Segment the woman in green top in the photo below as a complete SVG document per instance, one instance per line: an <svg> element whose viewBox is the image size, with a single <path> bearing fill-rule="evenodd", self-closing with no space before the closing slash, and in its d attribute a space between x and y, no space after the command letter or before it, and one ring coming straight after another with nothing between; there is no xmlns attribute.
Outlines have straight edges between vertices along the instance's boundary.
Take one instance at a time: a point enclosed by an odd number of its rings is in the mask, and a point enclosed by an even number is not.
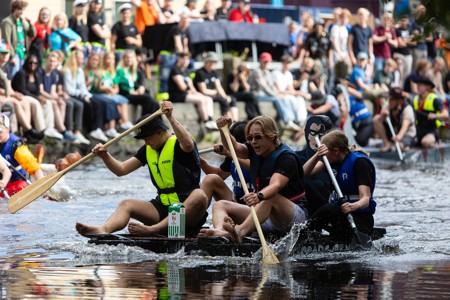
<svg viewBox="0 0 450 300"><path fill-rule="evenodd" d="M95 81L95 93L100 93L106 97L112 100L117 104L120 117L120 129L126 130L132 127L134 125L129 121L128 114L128 104L129 100L124 96L119 94L119 88L117 82L115 78L116 74L115 65L115 56L113 52L108 52L103 56L102 61L101 68L98 80Z"/></svg>
<svg viewBox="0 0 450 300"><path fill-rule="evenodd" d="M146 92L144 82L145 75L138 69L138 64L135 52L128 49L124 54L118 66L115 79L119 87L119 93L127 98L132 105L142 105L142 115L150 114L159 109L159 104L150 96Z"/></svg>
<svg viewBox="0 0 450 300"><path fill-rule="evenodd" d="M111 99L105 95L97 92L95 88L96 84L101 78L100 59L100 55L92 52L89 56L86 64L84 68L84 72L86 83L88 89L101 103L103 109L105 120L104 128L104 132L107 137L113 138L119 135L116 129L116 122L120 117L117 106L116 102Z"/></svg>

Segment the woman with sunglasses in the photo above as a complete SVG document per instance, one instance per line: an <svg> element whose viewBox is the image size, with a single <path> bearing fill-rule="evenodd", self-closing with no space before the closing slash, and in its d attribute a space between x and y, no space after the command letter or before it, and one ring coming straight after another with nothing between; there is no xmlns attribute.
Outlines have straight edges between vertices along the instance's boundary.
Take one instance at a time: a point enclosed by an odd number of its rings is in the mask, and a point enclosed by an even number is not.
<svg viewBox="0 0 450 300"><path fill-rule="evenodd" d="M201 234L208 236L225 236L237 243L241 242L244 236L256 230L252 216L250 206L254 206L263 232L278 235L283 235L289 232L294 224L304 222L307 218L307 211L303 206L304 187L302 183L303 171L296 153L289 147L281 142L278 135L278 130L275 122L270 116L258 116L248 122L245 131L248 142L238 143L234 137L230 137L237 156L242 159L250 159L250 169L256 190L248 193L243 197L245 204L241 204L229 201L217 201L213 207L213 219L214 229L202 230ZM219 128L231 124L231 118L223 116L216 121ZM222 142L227 151L229 147L224 136L221 131Z"/></svg>
<svg viewBox="0 0 450 300"><path fill-rule="evenodd" d="M63 139L63 135L55 129L55 112L52 103L49 98L42 93L43 87L43 83L41 75L39 72L39 61L37 56L33 55L29 55L26 59L23 67L14 77L11 83L14 90L32 98L37 99L42 107L46 128L44 132L45 136L61 140Z"/></svg>

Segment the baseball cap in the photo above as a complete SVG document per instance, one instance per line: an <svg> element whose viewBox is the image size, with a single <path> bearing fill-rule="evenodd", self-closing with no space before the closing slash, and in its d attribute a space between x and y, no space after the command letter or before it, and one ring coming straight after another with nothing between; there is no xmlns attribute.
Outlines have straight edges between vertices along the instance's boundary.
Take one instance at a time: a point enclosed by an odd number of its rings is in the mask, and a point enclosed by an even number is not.
<svg viewBox="0 0 450 300"><path fill-rule="evenodd" d="M260 54L259 59L262 62L272 62L272 56L271 54L267 52L264 52Z"/></svg>
<svg viewBox="0 0 450 300"><path fill-rule="evenodd" d="M132 9L132 5L130 3L126 3L124 4L120 6L119 5L118 12L121 13L125 10L130 10Z"/></svg>
<svg viewBox="0 0 450 300"><path fill-rule="evenodd" d="M88 1L89 0L75 0L73 3L73 7L82 6L87 5Z"/></svg>
<svg viewBox="0 0 450 300"><path fill-rule="evenodd" d="M360 60L364 60L368 59L368 54L365 52L362 51L357 54L357 59Z"/></svg>

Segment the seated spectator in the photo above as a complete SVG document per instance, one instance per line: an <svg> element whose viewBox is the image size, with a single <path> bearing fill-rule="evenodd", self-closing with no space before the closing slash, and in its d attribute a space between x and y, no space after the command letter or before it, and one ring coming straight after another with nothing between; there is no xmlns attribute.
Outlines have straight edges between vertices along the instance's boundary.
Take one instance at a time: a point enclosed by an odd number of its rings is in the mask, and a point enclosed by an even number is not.
<svg viewBox="0 0 450 300"><path fill-rule="evenodd" d="M389 89L389 103L381 111L381 112L374 117L375 132L383 141L384 145L380 152L386 152L391 150L394 143L398 142L402 150L405 151L415 144L415 140L416 132L414 111L412 106L408 103L402 93L401 88L397 87ZM395 134L393 136L386 121L387 117L389 117L392 123Z"/></svg>
<svg viewBox="0 0 450 300"><path fill-rule="evenodd" d="M106 39L108 39L112 36L110 30L106 24L106 20L104 12L103 0L91 0L87 17L88 33L88 40L91 45L93 53L101 53L105 52L106 48Z"/></svg>
<svg viewBox="0 0 450 300"><path fill-rule="evenodd" d="M272 62L272 58L271 54L267 52L262 52L259 57L259 68L253 69L249 78L249 83L256 95L259 102L272 102L277 112L277 118L284 122L287 129L291 129L297 131L301 129L294 123L295 117L294 112L290 110L276 88L269 69L268 67L270 62Z"/></svg>
<svg viewBox="0 0 450 300"><path fill-rule="evenodd" d="M83 69L84 63L84 52L79 50L71 52L68 58L63 71L65 89L67 93L71 98L75 98L83 102L84 111L83 112L83 123L86 130L91 138L104 142L108 142L108 139L101 128L105 122L104 115L104 108L98 98L92 95L89 91L87 87Z"/></svg>
<svg viewBox="0 0 450 300"><path fill-rule="evenodd" d="M7 66L9 79L12 79L17 72L22 68L27 51L27 38L34 38L36 34L36 30L29 19L22 17L29 2L22 0L11 0L10 11L12 13L1 21L1 36L10 47L10 60Z"/></svg>
<svg viewBox="0 0 450 300"><path fill-rule="evenodd" d="M415 82L416 78L423 77L430 72L432 64L431 63L428 59L421 59L419 60L418 60L413 71L406 77L403 89L406 92L410 94L416 95L418 92L417 88L417 84Z"/></svg>
<svg viewBox="0 0 450 300"><path fill-rule="evenodd" d="M39 68L39 59L34 55L29 55L25 60L24 66L20 71L16 73L11 82L12 88L22 94L31 98L38 100L44 112L43 115L45 119L46 128L44 132L45 136L62 140L63 138L62 134L55 129L55 118L53 105L46 96L42 93L43 87L43 82L40 73L38 72Z"/></svg>
<svg viewBox="0 0 450 300"><path fill-rule="evenodd" d="M73 9L72 14L68 21L69 27L81 37L81 44L84 48L84 52L86 57L88 56L91 51L91 45L89 42L89 29L87 25L87 13L86 6L89 0L75 0L73 3Z"/></svg>
<svg viewBox="0 0 450 300"><path fill-rule="evenodd" d="M38 71L42 82L41 86L41 93L47 101L51 103L53 108L54 116L55 127L58 132L62 134L64 140L71 141L69 142L75 141L76 138L71 131L67 130L67 129L64 123L66 115L66 102L63 97L60 96L57 91L57 86L59 82L59 76L56 69L58 65L58 59L56 53L52 52L47 56L45 66Z"/></svg>
<svg viewBox="0 0 450 300"><path fill-rule="evenodd" d="M239 116L238 114L238 110L235 98L227 95L224 90L222 86L221 81L217 72L216 69L218 58L217 54L214 52L208 52L204 60L204 66L196 71L194 81L194 85L198 91L204 95L212 98L214 102L218 102L220 105L221 114L222 116L226 115L233 119L237 121Z"/></svg>
<svg viewBox="0 0 450 300"><path fill-rule="evenodd" d="M250 6L250 0L238 0L238 2L237 7L230 12L228 20L234 22L241 22L254 23L253 16Z"/></svg>
<svg viewBox="0 0 450 300"><path fill-rule="evenodd" d="M102 93L95 93L95 87L100 79L101 78L100 59L100 55L98 54L92 53L88 58L87 62L84 68L84 72L86 84L89 92L92 93L92 97L99 103L103 112L104 122L101 128L103 128L106 136L110 138L114 138L118 136L118 132L116 130L116 121L120 118L116 102Z"/></svg>
<svg viewBox="0 0 450 300"><path fill-rule="evenodd" d="M22 129L24 138L30 143L36 143L44 137L44 134L34 129L31 124L31 103L23 95L12 90L10 82L8 79L8 75L3 71L3 67L8 63L10 50L8 45L2 40L0 42L0 104L2 104L2 109L5 109L6 104L12 104L14 108L14 116L17 120L17 122ZM42 115L41 124L36 124L43 126L42 130L45 130L45 122Z"/></svg>
<svg viewBox="0 0 450 300"><path fill-rule="evenodd" d="M218 9L217 7L216 13L215 15L217 20L221 21L225 21L228 20L230 12L230 10L232 2L231 0L223 0L221 1L221 5Z"/></svg>
<svg viewBox="0 0 450 300"><path fill-rule="evenodd" d="M152 26L159 23L164 24L165 22L165 17L159 6L158 1L154 0L131 0L131 4L136 7L135 20L135 24L138 29L140 34L144 34L146 26Z"/></svg>
<svg viewBox="0 0 450 300"><path fill-rule="evenodd" d="M183 52L178 55L177 64L171 69L168 85L168 90L170 98L173 103L182 102L191 103L195 104L199 115L199 120L203 122L205 127L210 130L217 130L216 122L213 119L214 115L213 106L213 100L211 97L204 95L196 90L190 77L187 70L190 60L189 54L184 52Z"/></svg>
<svg viewBox="0 0 450 300"><path fill-rule="evenodd" d="M138 69L136 55L134 51L126 51L123 55L116 72L116 82L119 87L119 93L127 98L130 104L142 106L142 115L150 114L159 109L159 104L151 97L147 93L144 84L145 75Z"/></svg>
<svg viewBox="0 0 450 300"><path fill-rule="evenodd" d="M80 36L69 27L68 26L68 21L66 13L59 13L54 17L53 26L53 31L50 36L50 49L53 51L62 50L67 56L69 52L75 49L84 50L84 47L80 44L82 40Z"/></svg>
<svg viewBox="0 0 450 300"><path fill-rule="evenodd" d="M95 83L94 89L94 93L99 93L108 98L114 101L117 105L120 117L120 127L122 130L126 130L132 127L133 125L129 120L128 104L129 100L125 97L119 94L119 88L116 82L115 77L116 73L115 66L115 56L113 52L109 52L104 55L102 60L101 69L98 80Z"/></svg>
<svg viewBox="0 0 450 300"><path fill-rule="evenodd" d="M340 121L340 112L339 103L333 95L325 95L319 90L317 90L313 92L312 91L311 96L310 104L307 109L307 110L310 115L323 115L327 116L330 120L334 127L339 127Z"/></svg>
<svg viewBox="0 0 450 300"><path fill-rule="evenodd" d="M374 76L373 83L378 87L382 89L383 91L388 92L392 85L394 81L394 72L397 68L397 65L395 61L391 58L384 60L384 66L382 70L378 71L376 71Z"/></svg>
<svg viewBox="0 0 450 300"><path fill-rule="evenodd" d="M52 31L50 24L50 10L46 7L42 7L38 14L38 18L34 25L36 30L36 36L32 41L30 45L28 53L29 55L33 54L37 56L40 62L42 62L44 57L44 53L49 49L49 37Z"/></svg>
<svg viewBox="0 0 450 300"><path fill-rule="evenodd" d="M127 3L120 6L118 10L120 14L120 21L115 23L111 30L111 51L116 53L116 59L120 60L121 56L125 50L135 50L138 48L142 47L142 38L136 26L132 21L132 8L131 4Z"/></svg>
<svg viewBox="0 0 450 300"><path fill-rule="evenodd" d="M273 79L275 86L278 90L279 94L283 99L285 104L288 105L288 109L292 110L295 116L294 120L295 124L303 128L306 122L307 114L305 101L298 91L295 90L293 84L293 76L290 70L290 65L292 61L292 57L287 55L283 55L280 60L282 64L281 70L276 70L272 72Z"/></svg>
<svg viewBox="0 0 450 300"><path fill-rule="evenodd" d="M64 99L66 106L65 120L64 123L68 132L74 135L76 139L71 143L76 144L84 144L88 145L91 142L82 134L83 126L83 117L84 105L82 101L76 98L70 97L65 88L64 79L64 75L62 71L65 57L64 53L61 51L55 51L50 53L47 59L51 60L55 56L57 60L57 66L54 72L56 73L58 78L57 87L57 93L60 98Z"/></svg>
<svg viewBox="0 0 450 300"><path fill-rule="evenodd" d="M250 71L247 66L245 62L241 62L233 71L229 76L227 82L228 92L239 101L245 102L245 110L247 115L247 119L250 120L257 116L262 115L259 106L256 96L252 91L250 86L248 82Z"/></svg>

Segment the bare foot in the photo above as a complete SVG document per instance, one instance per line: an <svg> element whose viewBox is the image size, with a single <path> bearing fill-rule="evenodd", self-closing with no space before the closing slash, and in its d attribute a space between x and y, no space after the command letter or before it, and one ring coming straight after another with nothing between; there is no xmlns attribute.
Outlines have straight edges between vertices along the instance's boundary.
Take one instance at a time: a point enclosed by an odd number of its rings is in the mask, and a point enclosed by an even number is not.
<svg viewBox="0 0 450 300"><path fill-rule="evenodd" d="M241 244L242 242L242 237L239 233L239 231L236 227L235 223L234 222L230 217L226 216L224 218L224 222L223 226L224 230L228 232L232 241L237 244Z"/></svg>
<svg viewBox="0 0 450 300"><path fill-rule="evenodd" d="M198 237L212 237L210 236L225 237L230 238L230 233L222 229L209 229L203 228L205 229L201 229L198 235Z"/></svg>
<svg viewBox="0 0 450 300"><path fill-rule="evenodd" d="M141 223L131 222L128 225L128 229L131 235L138 236L151 236L156 234L157 233L153 231L150 226L147 226Z"/></svg>
<svg viewBox="0 0 450 300"><path fill-rule="evenodd" d="M83 236L85 236L89 234L106 234L109 233L105 231L100 227L102 226L97 226L89 225L77 222L76 225L76 229L79 234Z"/></svg>

